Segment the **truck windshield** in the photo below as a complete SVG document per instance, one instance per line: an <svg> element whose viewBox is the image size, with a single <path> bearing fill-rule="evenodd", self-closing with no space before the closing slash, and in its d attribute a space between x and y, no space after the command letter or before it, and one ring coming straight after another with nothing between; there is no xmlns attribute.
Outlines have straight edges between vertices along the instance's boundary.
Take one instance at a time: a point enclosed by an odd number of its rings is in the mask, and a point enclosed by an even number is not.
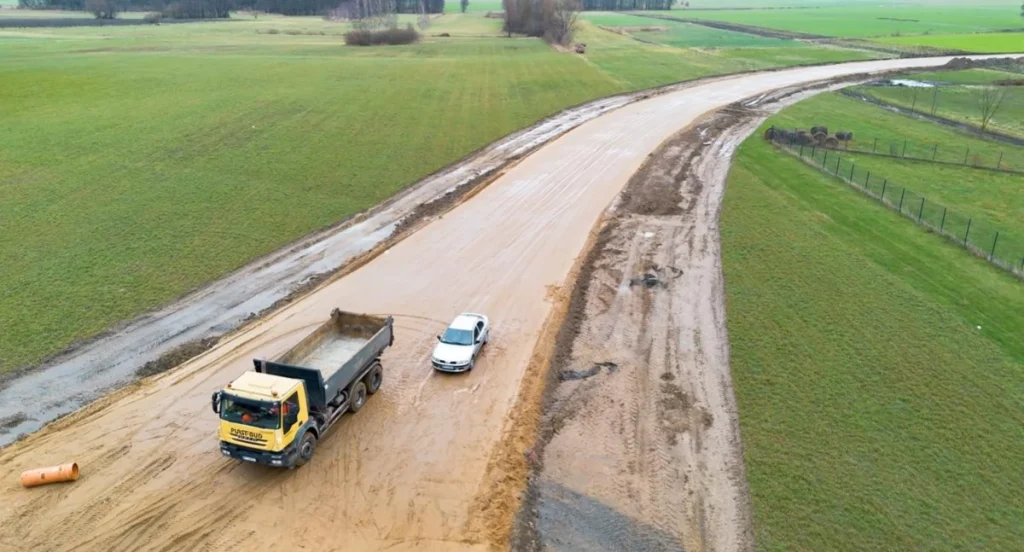
<svg viewBox="0 0 1024 552"><path fill-rule="evenodd" d="M473 332L469 330L465 330L449 328L442 334L440 341L443 343L453 345L462 345L467 346L473 344Z"/></svg>
<svg viewBox="0 0 1024 552"><path fill-rule="evenodd" d="M268 401L251 400L222 393L221 418L227 421L267 429L276 429L280 427L281 419L280 403Z"/></svg>

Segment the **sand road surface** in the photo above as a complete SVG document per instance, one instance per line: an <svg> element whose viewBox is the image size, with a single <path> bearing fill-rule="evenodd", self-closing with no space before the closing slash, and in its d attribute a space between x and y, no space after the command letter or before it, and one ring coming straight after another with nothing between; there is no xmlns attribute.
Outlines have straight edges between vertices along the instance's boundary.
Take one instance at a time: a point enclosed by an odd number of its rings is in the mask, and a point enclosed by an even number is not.
<svg viewBox="0 0 1024 552"><path fill-rule="evenodd" d="M564 284L595 223L651 151L707 111L784 86L862 72L944 64L949 59L889 60L738 76L658 96L613 111L579 127L530 155L472 198L350 274L328 284L230 338L176 370L105 399L0 452L0 550L308 550L487 550L500 535L485 531L480 505L496 489L488 468L508 425L525 372L552 307L553 289ZM230 462L219 454L215 434L217 419L210 409L210 394L251 367L251 358L279 354L325 320L333 308L396 316L395 345L384 355L385 386L358 414L346 417L321 443L311 464L292 472ZM465 310L489 314L494 324L492 339L472 374L456 376L434 373L427 362L436 335L456 313ZM73 460L80 464L82 476L76 483L23 490L17 484L21 470Z"/></svg>

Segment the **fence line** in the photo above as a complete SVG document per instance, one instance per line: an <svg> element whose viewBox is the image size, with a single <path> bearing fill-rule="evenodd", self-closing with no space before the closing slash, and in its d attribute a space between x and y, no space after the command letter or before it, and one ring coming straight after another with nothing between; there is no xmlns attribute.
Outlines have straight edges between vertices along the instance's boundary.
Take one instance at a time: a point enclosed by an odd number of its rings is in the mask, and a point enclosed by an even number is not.
<svg viewBox="0 0 1024 552"><path fill-rule="evenodd" d="M826 147L831 150L892 158L903 159L982 170L1024 175L1024 157L1012 154L1008 155L1005 150L973 149L969 146L953 146L937 143L918 143L905 139L895 141L872 138L841 142L837 140L827 146L815 141L809 134L774 128L771 137L775 142L792 147L804 146L821 148Z"/></svg>
<svg viewBox="0 0 1024 552"><path fill-rule="evenodd" d="M999 230L973 217L959 213L911 189L897 185L882 176L863 169L858 172L855 163L844 157L846 150L837 150L811 145L789 144L787 140L772 140L782 149L825 173L840 179L856 189L931 231L946 237L980 257L1024 280L1024 243Z"/></svg>

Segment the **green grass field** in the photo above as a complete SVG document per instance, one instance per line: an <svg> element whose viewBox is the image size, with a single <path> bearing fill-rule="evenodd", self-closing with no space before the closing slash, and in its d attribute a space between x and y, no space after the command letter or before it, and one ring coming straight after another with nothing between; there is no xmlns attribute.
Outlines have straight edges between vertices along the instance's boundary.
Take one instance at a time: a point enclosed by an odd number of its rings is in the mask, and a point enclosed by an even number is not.
<svg viewBox="0 0 1024 552"><path fill-rule="evenodd" d="M1020 281L886 209L842 183L774 149L755 135L742 146L728 182L721 225L731 359L760 551L969 550L1016 550L1024 539L1024 472L1020 468L1024 450L1024 322L1024 297ZM819 120L830 112L817 110Z"/></svg>
<svg viewBox="0 0 1024 552"><path fill-rule="evenodd" d="M979 106L979 89L975 86L962 86L940 86L937 92L933 89L898 87L858 87L859 91L888 103L929 113L934 99L936 115L957 121L964 122L980 128L982 112ZM1016 86L1001 87L1004 94L1004 98L1000 108L994 115L987 128L1024 139L1024 87ZM1012 74L1002 73L1003 78L1013 78ZM980 75L976 78L988 78L990 75Z"/></svg>
<svg viewBox="0 0 1024 552"><path fill-rule="evenodd" d="M0 181L3 185L4 229L0 241L0 368L7 369L31 363L69 343L173 298L276 248L378 202L417 179L502 136L566 106L623 90L620 85L574 56L558 55L539 41L490 39L379 49L353 49L322 38L246 35L244 39L261 40L260 49L199 41L173 45L155 39L149 51L115 39L62 43L26 40L1 42L0 86Z"/></svg>
<svg viewBox="0 0 1024 552"><path fill-rule="evenodd" d="M626 36L602 30L586 20L578 33L578 40L588 45L587 58L594 66L629 88L645 88L673 82L665 79L666 74L676 76L675 80L690 79L713 75L786 66L871 59L873 55L863 51L813 47L809 46L795 47L759 48L755 47L710 49L702 48L679 48L667 45L643 43Z"/></svg>
<svg viewBox="0 0 1024 552"><path fill-rule="evenodd" d="M829 59L863 59L863 52L806 48L696 50L647 44L585 24L580 38L589 43L587 57L561 53L534 39L500 37L501 22L476 13L433 17L423 43L404 47L354 48L342 44L348 25L310 17L261 16L220 22L151 26L0 29L0 121L0 184L3 188L4 232L0 233L0 345L0 372L32 364L76 341L162 304L287 243L378 202L425 175L506 134L568 106L602 96L709 75Z"/></svg>
<svg viewBox="0 0 1024 552"><path fill-rule="evenodd" d="M931 83L975 85L981 85L1011 79L1024 79L1024 67L1021 73L1014 73L1000 70L984 69L974 69L955 71L920 72L908 74L907 78L919 80Z"/></svg>
<svg viewBox="0 0 1024 552"><path fill-rule="evenodd" d="M971 33L1024 28L1024 18L1020 17L1019 5L986 6L970 5L864 6L855 5L851 6L795 10L691 11L686 14L694 18L766 27L789 31L836 37L869 37L901 35Z"/></svg>
<svg viewBox="0 0 1024 552"><path fill-rule="evenodd" d="M641 39L669 46L684 48L734 48L768 46L786 47L803 46L802 42L769 38L743 33L720 30L698 25L648 17L610 12L586 12L581 16L585 20L599 26L623 29L631 35ZM646 28L655 30L641 30Z"/></svg>
<svg viewBox="0 0 1024 552"><path fill-rule="evenodd" d="M878 138L878 150L887 153L895 146L897 155L902 155L902 141L908 140L907 156L930 158L935 144L940 144L935 158L960 163L967 155L966 148L972 148L971 161L986 161L994 165L1002 151L1004 165L1024 170L1024 149L987 141L927 122L896 114L879 107L834 93L820 95L791 107L773 118L773 122L784 128L807 128L819 124L829 126L831 131L842 130L854 131L856 140L849 145L853 149L872 149L874 138ZM1024 243L1024 220L1019 215L1024 209L1024 189L1021 175L1005 174L962 167L901 160L847 152L842 157L855 163L858 172L871 171L877 182L887 178L894 186L905 186L950 209L974 218L973 232L977 237L984 227L987 232L1003 231L1005 243ZM958 219L947 224L947 230L967 223Z"/></svg>
<svg viewBox="0 0 1024 552"><path fill-rule="evenodd" d="M961 34L890 37L875 39L876 42L887 44L926 46L947 49L954 49L978 53L1024 53L1024 33L979 33L977 34ZM1019 18L1020 27L1024 29L1024 18Z"/></svg>

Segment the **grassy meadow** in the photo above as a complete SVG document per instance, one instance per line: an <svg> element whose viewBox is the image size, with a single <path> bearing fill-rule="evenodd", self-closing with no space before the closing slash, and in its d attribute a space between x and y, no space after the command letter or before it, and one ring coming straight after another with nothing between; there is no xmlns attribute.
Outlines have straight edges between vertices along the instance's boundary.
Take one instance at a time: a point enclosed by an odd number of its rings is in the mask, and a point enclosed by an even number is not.
<svg viewBox="0 0 1024 552"><path fill-rule="evenodd" d="M955 86L941 86L936 89L897 87L865 86L857 88L860 92L890 104L931 114L934 100L934 115L969 124L980 129L982 122L982 111L979 105L979 91L976 85L959 85ZM1024 86L1007 86L1001 88L1004 95L1002 103L987 126L988 129L1024 139ZM1003 79L1014 78L1011 74L1003 73ZM987 74L977 78L988 78ZM1023 74L1016 78L1024 78ZM1020 168L1024 169L1024 161Z"/></svg>
<svg viewBox="0 0 1024 552"><path fill-rule="evenodd" d="M967 157L967 148L971 148L970 162L994 164L1003 153L1003 166L1024 170L1024 148L988 141L928 122L897 114L877 106L836 93L818 95L789 108L773 118L773 122L783 128L807 128L820 124L830 127L830 131L845 130L854 132L855 140L850 143L850 148L871 150L874 146L874 138L878 138L877 151L902 155L904 139L908 141L907 156L930 158L934 152L938 160L959 163ZM890 187L907 187L925 196L931 202L943 205L973 219L971 234L981 238L980 232L1002 231L1004 243L1024 243L1024 222L1019 215L1024 209L1024 176L943 164L938 164L848 152L841 152L842 158L854 163L859 174L870 171L877 183L887 178ZM947 221L946 229L963 233L967 218Z"/></svg>
<svg viewBox="0 0 1024 552"><path fill-rule="evenodd" d="M793 41L770 39L737 33L726 32L722 34L700 26L628 15L596 12L584 14L584 23L577 34L577 40L588 44L587 59L594 67L620 82L627 88L645 88L668 83L664 76L669 74L680 76L676 80L689 79L721 74L787 66L862 60L875 58L882 55L858 50L818 47ZM673 38L687 29L694 29L708 39L694 47L679 46L671 44ZM713 36L740 35L746 38L743 47L720 47ZM635 29L654 27L665 30L651 31L639 31ZM603 30L597 26L615 28L619 33Z"/></svg>
<svg viewBox="0 0 1024 552"><path fill-rule="evenodd" d="M1008 4L995 6L960 3L959 5L901 5L889 6L876 4L804 9L691 11L686 13L693 18L765 27L787 31L835 37L871 37L909 35L975 33L1013 29L1024 29L1024 18L1020 18L1020 6Z"/></svg>
<svg viewBox="0 0 1024 552"><path fill-rule="evenodd" d="M827 60L863 59L864 52L814 48L687 48L645 43L583 23L580 38L589 44L586 56L558 52L536 39L501 37L501 20L485 18L482 4L471 3L472 13L435 16L419 45L357 49L343 44L348 25L319 18L240 14L228 21L152 26L38 28L0 28L0 121L0 182L4 232L0 233L0 339L0 373L33 364L71 344L173 299L300 237L374 205L427 174L500 137L566 107L603 96L709 75ZM0 17L63 17L67 14L3 10Z"/></svg>
<svg viewBox="0 0 1024 552"><path fill-rule="evenodd" d="M936 48L961 50L978 53L1024 53L1024 33L978 33L976 34L937 34L925 36L906 36L881 38L873 40L882 44L927 46ZM1024 28L1024 18L1018 18L1019 26L1014 28Z"/></svg>
<svg viewBox="0 0 1024 552"><path fill-rule="evenodd" d="M324 37L260 36L251 31L234 43L214 29L196 41L170 36L153 37L143 49L131 38L53 42L41 39L0 39L0 115L6 131L0 134L0 182L3 186L4 233L0 233L0 321L0 369L30 364L70 343L173 298L304 235L379 202L419 178L500 137L567 106L623 90L621 85L574 56L558 55L540 41L485 39L380 49L353 49ZM177 25L152 30L160 35Z"/></svg>
<svg viewBox="0 0 1024 552"><path fill-rule="evenodd" d="M1024 66L1019 74L1002 70L986 69L973 69L953 71L918 72L909 74L906 78L945 85L953 84L968 85L986 85L1001 81L1013 79L1024 79Z"/></svg>
<svg viewBox="0 0 1024 552"><path fill-rule="evenodd" d="M1024 453L1024 323L1024 298L1020 281L886 209L835 179L775 149L756 135L741 146L727 186L721 225L732 368L754 510L758 549L767 551L960 550L1016 550L1024 539L1024 474L1019 465ZM809 106L797 104L797 115L785 111L774 123L785 124L812 112L818 121L830 117L828 100Z"/></svg>

